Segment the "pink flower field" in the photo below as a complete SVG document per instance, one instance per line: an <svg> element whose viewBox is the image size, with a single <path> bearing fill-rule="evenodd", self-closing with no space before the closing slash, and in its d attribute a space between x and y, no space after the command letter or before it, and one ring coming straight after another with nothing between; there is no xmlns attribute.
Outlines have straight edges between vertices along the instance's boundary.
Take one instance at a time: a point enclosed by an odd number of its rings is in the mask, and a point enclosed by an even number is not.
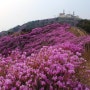
<svg viewBox="0 0 90 90"><path fill-rule="evenodd" d="M85 52L85 45L89 43L90 43L90 35L84 36L80 36L78 37L74 34L69 31L69 30L71 26L69 24L65 24L53 23L55 24L48 25L41 28L41 27L33 29L32 31L26 34L17 36L12 35L8 36L3 36L5 37L0 38L0 90L90 90L90 86L89 85L82 82L78 76L77 78L77 72L81 67L82 69L86 66L83 65L88 61L83 57L83 53ZM89 78L90 78L90 74L89 70L85 70L88 71L86 78L88 74Z"/></svg>

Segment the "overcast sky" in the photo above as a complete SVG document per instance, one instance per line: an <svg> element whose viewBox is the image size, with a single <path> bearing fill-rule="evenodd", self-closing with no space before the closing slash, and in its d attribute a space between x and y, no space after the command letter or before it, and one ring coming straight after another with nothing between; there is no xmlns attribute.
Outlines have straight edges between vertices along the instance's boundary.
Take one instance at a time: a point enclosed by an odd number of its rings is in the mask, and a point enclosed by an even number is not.
<svg viewBox="0 0 90 90"><path fill-rule="evenodd" d="M58 16L59 13L63 11L63 8L66 12L67 13L73 13L71 12L75 11L75 14L80 16L82 18L86 18L90 19L90 0L0 0L0 31L7 30L11 28L12 28L17 25L21 25L29 21L37 20L55 17Z"/></svg>

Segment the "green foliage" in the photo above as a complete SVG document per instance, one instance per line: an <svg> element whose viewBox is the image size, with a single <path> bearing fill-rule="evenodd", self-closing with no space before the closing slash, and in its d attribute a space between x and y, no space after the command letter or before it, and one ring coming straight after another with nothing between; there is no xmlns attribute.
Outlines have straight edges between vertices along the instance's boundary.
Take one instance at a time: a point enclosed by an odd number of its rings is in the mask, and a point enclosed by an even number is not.
<svg viewBox="0 0 90 90"><path fill-rule="evenodd" d="M85 20L80 20L80 22L76 25L79 27L83 29L87 32L90 33L90 20L84 19Z"/></svg>

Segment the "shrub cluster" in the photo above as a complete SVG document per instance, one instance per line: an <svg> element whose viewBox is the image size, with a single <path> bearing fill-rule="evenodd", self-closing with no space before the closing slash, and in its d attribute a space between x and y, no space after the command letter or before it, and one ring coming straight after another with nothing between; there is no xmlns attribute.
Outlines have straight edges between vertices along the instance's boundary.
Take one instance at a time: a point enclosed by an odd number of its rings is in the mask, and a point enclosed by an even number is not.
<svg viewBox="0 0 90 90"><path fill-rule="evenodd" d="M85 85L81 84L79 80L75 77L76 69L79 69L80 65L84 62L86 61L81 57L81 52L80 54L79 49L76 49L78 50L73 52L70 47L70 45L62 44L64 45L49 46L45 46L42 48L40 50L37 54L32 53L31 56L26 57L26 52L23 53L23 54L18 50L12 51L12 53L7 57L6 58L1 55L0 58L0 90L89 90ZM75 50L75 47L73 47L73 50Z"/></svg>

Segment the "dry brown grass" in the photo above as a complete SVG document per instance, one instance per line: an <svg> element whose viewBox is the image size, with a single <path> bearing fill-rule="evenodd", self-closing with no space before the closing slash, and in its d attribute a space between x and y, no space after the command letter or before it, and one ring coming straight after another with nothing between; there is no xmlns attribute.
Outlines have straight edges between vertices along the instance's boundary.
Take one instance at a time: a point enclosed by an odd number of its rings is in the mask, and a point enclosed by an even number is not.
<svg viewBox="0 0 90 90"><path fill-rule="evenodd" d="M87 61L81 65L81 67L84 66L86 67L78 69L76 75L78 79L79 77L79 79L82 83L87 85L90 86L90 71L89 73L85 71L90 70L90 43L87 43L84 48L85 48L85 51L82 56L83 56L83 58ZM79 37L80 36L84 36L88 35L85 31L76 27L71 27L70 30L70 32L74 33L75 35Z"/></svg>
<svg viewBox="0 0 90 90"><path fill-rule="evenodd" d="M75 27L71 27L69 30L77 36L79 37L80 36L84 36L88 34L82 29Z"/></svg>
<svg viewBox="0 0 90 90"><path fill-rule="evenodd" d="M81 67L84 66L84 68L82 68L78 69L76 75L80 80L82 83L87 85L90 86L90 72L86 72L89 70L90 70L90 51L87 52L86 50L83 54L83 56L86 60L86 62L81 65ZM90 50L90 49L89 48L89 50Z"/></svg>

